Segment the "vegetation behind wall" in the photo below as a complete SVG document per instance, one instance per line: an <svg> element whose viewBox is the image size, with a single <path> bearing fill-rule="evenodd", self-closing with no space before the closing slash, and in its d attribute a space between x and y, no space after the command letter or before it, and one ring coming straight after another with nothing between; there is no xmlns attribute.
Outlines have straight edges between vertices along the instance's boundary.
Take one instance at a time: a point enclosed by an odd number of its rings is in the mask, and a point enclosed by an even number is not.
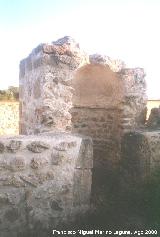
<svg viewBox="0 0 160 237"><path fill-rule="evenodd" d="M0 90L0 101L18 101L19 99L19 87L9 86L7 90Z"/></svg>

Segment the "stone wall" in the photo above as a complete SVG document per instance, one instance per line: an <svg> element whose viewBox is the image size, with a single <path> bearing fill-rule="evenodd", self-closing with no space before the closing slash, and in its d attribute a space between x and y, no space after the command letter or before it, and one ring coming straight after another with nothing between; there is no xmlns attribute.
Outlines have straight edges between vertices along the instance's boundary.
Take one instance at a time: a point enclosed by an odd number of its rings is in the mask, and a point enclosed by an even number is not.
<svg viewBox="0 0 160 237"><path fill-rule="evenodd" d="M129 131L133 131L139 127L143 127L146 121L147 107L146 83L145 78L145 73L143 69L141 68L136 68L132 69L124 68L119 72L120 76L124 83L124 101L122 102L123 112L123 117L122 122L123 128L125 132Z"/></svg>
<svg viewBox="0 0 160 237"><path fill-rule="evenodd" d="M78 44L74 40L69 37L65 37L50 44L39 45L25 60L21 61L20 68L20 133L25 134L34 134L47 131L56 130L68 130L74 132L91 136L94 140L94 144L98 150L102 150L102 144L104 144L106 155L106 162L113 160L116 162L120 159L118 155L120 144L120 139L123 132L134 130L138 127L144 125L146 113L146 104L147 100L146 96L145 75L144 70L140 68L130 69L126 68L124 62L117 60L113 60L106 56L96 54L88 56L80 49ZM103 123L95 123L95 129L90 129L93 117L97 118L99 111L103 119ZM112 151L112 150L116 151L114 156Z"/></svg>
<svg viewBox="0 0 160 237"><path fill-rule="evenodd" d="M106 110L102 108L73 108L72 111L73 119L72 117L73 127L73 131L77 131L80 134L89 135L93 140L95 157L94 162L95 166L108 167L112 164L118 163L116 162L119 161L119 151L120 147L119 147L122 129L121 131L121 127L120 120L118 120L118 117L121 117L121 110L115 109L106 109Z"/></svg>
<svg viewBox="0 0 160 237"><path fill-rule="evenodd" d="M121 133L121 121L122 113L121 102L123 99L124 94L123 91L123 86L122 82L116 73L112 71L106 64L106 66L99 64L90 64L79 69L76 73L72 85L74 89L73 100L73 107L71 111L72 119L72 132L76 132L82 134L86 134L92 137L94 145L94 167L100 168L105 167L106 169L119 161L119 148Z"/></svg>
<svg viewBox="0 0 160 237"><path fill-rule="evenodd" d="M62 130L70 129L71 116L69 110L72 105L72 91L71 82L74 72L79 66L84 64L87 62L88 58L79 48L78 44L74 40L69 37L65 37L51 44L43 44L34 49L30 55L20 63L20 134L34 134L54 130Z"/></svg>
<svg viewBox="0 0 160 237"><path fill-rule="evenodd" d="M19 134L19 102L4 101L0 101L0 135L7 135L11 134L11 135L15 134Z"/></svg>
<svg viewBox="0 0 160 237"><path fill-rule="evenodd" d="M122 61L118 60L113 60L107 56L96 54L88 56L80 49L78 44L74 40L69 37L65 37L50 44L43 44L34 49L30 55L20 63L20 133L25 134L34 134L53 130L66 130L71 132L89 136L93 139L94 149L94 159L93 182L98 188L100 184L102 188L106 178L105 176L108 171L116 168L120 160L121 139L123 134L127 131L134 131L137 127L144 126L146 113L146 104L147 100L146 95L145 74L142 68L128 69ZM104 173L101 179L98 178ZM98 179L99 184L96 184Z"/></svg>
<svg viewBox="0 0 160 237"><path fill-rule="evenodd" d="M46 236L47 229L52 236L52 229L58 225L73 221L77 214L85 213L88 209L90 204L91 180L92 158L92 144L91 139L66 133L43 133L45 134L31 136L3 137L0 138L0 168L1 172L0 177L0 230L1 236L7 237L28 236L29 233L35 233L35 236Z"/></svg>
<svg viewBox="0 0 160 237"><path fill-rule="evenodd" d="M94 167L100 166L107 169L116 166L120 159L121 136L127 131L132 131L141 126L144 126L146 114L146 105L147 99L146 94L145 75L144 70L140 68L130 69L125 68L124 62L118 61L119 62L112 61L107 57L95 54L90 56L90 64L77 70L72 85L74 89L73 99L72 117L72 123L73 127L72 131L91 136L93 138L94 146Z"/></svg>
<svg viewBox="0 0 160 237"><path fill-rule="evenodd" d="M144 130L142 131L137 131L125 134L122 140L122 154L121 167L123 171L123 174L128 183L138 183L151 175L153 171L159 167L160 167L160 158L159 154L160 148L160 135L158 130Z"/></svg>

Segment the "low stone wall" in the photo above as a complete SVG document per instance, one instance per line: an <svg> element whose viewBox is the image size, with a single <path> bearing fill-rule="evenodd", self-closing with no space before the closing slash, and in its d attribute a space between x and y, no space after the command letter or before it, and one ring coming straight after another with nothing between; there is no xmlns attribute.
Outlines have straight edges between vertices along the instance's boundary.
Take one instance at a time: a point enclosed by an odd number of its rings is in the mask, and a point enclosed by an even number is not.
<svg viewBox="0 0 160 237"><path fill-rule="evenodd" d="M92 142L90 138L64 133L46 133L36 136L15 136L11 137L5 136L0 138L0 168L1 172L0 177L0 230L1 236L9 237L22 236L33 231L38 236L45 236L47 229L52 233L52 229L58 225L74 220L76 215L84 213L89 208L91 187L92 151Z"/></svg>
<svg viewBox="0 0 160 237"><path fill-rule="evenodd" d="M123 138L122 141L122 163L121 163L123 171L123 175L125 175L127 182L131 181L133 183L139 182L140 180L144 180L144 178L148 177L151 175L153 171L159 167L160 167L160 158L159 154L160 148L160 135L159 130L155 131L150 131L144 130L146 131L138 131L130 133L126 133Z"/></svg>
<svg viewBox="0 0 160 237"><path fill-rule="evenodd" d="M19 102L4 101L0 101L0 135L8 135L19 134Z"/></svg>

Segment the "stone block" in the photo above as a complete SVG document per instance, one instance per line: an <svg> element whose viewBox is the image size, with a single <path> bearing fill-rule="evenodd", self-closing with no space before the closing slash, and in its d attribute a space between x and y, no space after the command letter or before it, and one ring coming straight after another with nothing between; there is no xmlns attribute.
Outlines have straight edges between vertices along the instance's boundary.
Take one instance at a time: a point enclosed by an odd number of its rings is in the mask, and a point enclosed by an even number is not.
<svg viewBox="0 0 160 237"><path fill-rule="evenodd" d="M32 169L37 169L42 168L48 164L49 162L46 158L42 156L42 158L40 155L39 157L35 157L31 160L31 164L30 165Z"/></svg>
<svg viewBox="0 0 160 237"><path fill-rule="evenodd" d="M20 141L15 140L11 140L9 144L8 146L7 144L7 148L8 152L15 153L20 149L22 142Z"/></svg>
<svg viewBox="0 0 160 237"><path fill-rule="evenodd" d="M26 166L26 164L25 159L22 157L15 157L12 159L11 160L8 165L8 169L13 170L11 171L15 171L24 170Z"/></svg>
<svg viewBox="0 0 160 237"><path fill-rule="evenodd" d="M49 145L45 143L40 141L35 141L37 142L32 142L31 144L27 145L28 150L32 151L34 153L41 153L45 150L50 148L50 146Z"/></svg>
<svg viewBox="0 0 160 237"><path fill-rule="evenodd" d="M38 234L43 230L47 233L49 226L55 227L58 225L69 222L70 218L74 219L76 215L88 210L90 204L90 200L92 177L92 142L90 138L80 136L67 133L54 132L56 133L45 133L37 135L13 137L2 137L0 143L3 144L0 155L0 168L1 172L0 177L0 206L1 210L0 215L0 220L4 220L0 224L0 233L3 233L3 236L9 237L11 233L16 234L22 233L31 234L35 228Z"/></svg>
<svg viewBox="0 0 160 237"><path fill-rule="evenodd" d="M128 181L131 180L131 182L138 182L145 179L145 178L150 176L154 170L160 167L160 135L158 130L153 131L155 130L149 131L150 130L138 131L134 132L130 132L125 134L122 139L122 156L121 165L124 172Z"/></svg>

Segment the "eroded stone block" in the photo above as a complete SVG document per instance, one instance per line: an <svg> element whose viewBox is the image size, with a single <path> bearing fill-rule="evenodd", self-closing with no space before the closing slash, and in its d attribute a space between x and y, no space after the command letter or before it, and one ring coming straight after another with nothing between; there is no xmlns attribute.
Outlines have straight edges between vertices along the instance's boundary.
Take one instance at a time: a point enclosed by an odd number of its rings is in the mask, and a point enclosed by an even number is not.
<svg viewBox="0 0 160 237"><path fill-rule="evenodd" d="M37 178L39 183L42 184L46 181L51 180L53 180L55 178L55 174L53 170L49 170L46 172L42 172L44 173L40 172L35 174L36 178Z"/></svg>
<svg viewBox="0 0 160 237"><path fill-rule="evenodd" d="M14 175L8 174L10 175L1 175L0 178L0 186L1 188L6 186L11 187L22 188L26 186L24 183L24 182L21 181L19 176L18 175Z"/></svg>
<svg viewBox="0 0 160 237"><path fill-rule="evenodd" d="M31 161L31 165L30 163L31 168L36 169L38 169L44 167L49 163L47 159L44 157L34 157Z"/></svg>
<svg viewBox="0 0 160 237"><path fill-rule="evenodd" d="M35 142L30 143L32 144L27 145L28 150L29 150L35 153L41 153L45 150L50 148L49 144L47 144L43 142L39 141L35 141Z"/></svg>
<svg viewBox="0 0 160 237"><path fill-rule="evenodd" d="M14 158L9 162L8 167L10 170L15 171L24 170L26 165L25 159L22 157L16 157Z"/></svg>
<svg viewBox="0 0 160 237"><path fill-rule="evenodd" d="M65 141L61 142L55 146L54 145L54 149L58 150L59 151L66 151L68 149L75 147L77 145L75 141L67 142L63 142Z"/></svg>
<svg viewBox="0 0 160 237"><path fill-rule="evenodd" d="M12 153L16 153L20 148L22 143L23 142L15 140L11 140L9 144L8 146L7 144L7 150Z"/></svg>
<svg viewBox="0 0 160 237"><path fill-rule="evenodd" d="M32 187L35 187L35 189L38 185L39 184L38 181L34 175L21 175L19 176L22 181L24 181L24 183Z"/></svg>
<svg viewBox="0 0 160 237"><path fill-rule="evenodd" d="M123 170L126 175L127 180L133 182L138 182L143 179L150 176L154 170L159 168L160 166L160 135L158 131L151 131L147 130L145 131L139 131L128 133L127 133L123 136L122 143L122 158L121 165Z"/></svg>

